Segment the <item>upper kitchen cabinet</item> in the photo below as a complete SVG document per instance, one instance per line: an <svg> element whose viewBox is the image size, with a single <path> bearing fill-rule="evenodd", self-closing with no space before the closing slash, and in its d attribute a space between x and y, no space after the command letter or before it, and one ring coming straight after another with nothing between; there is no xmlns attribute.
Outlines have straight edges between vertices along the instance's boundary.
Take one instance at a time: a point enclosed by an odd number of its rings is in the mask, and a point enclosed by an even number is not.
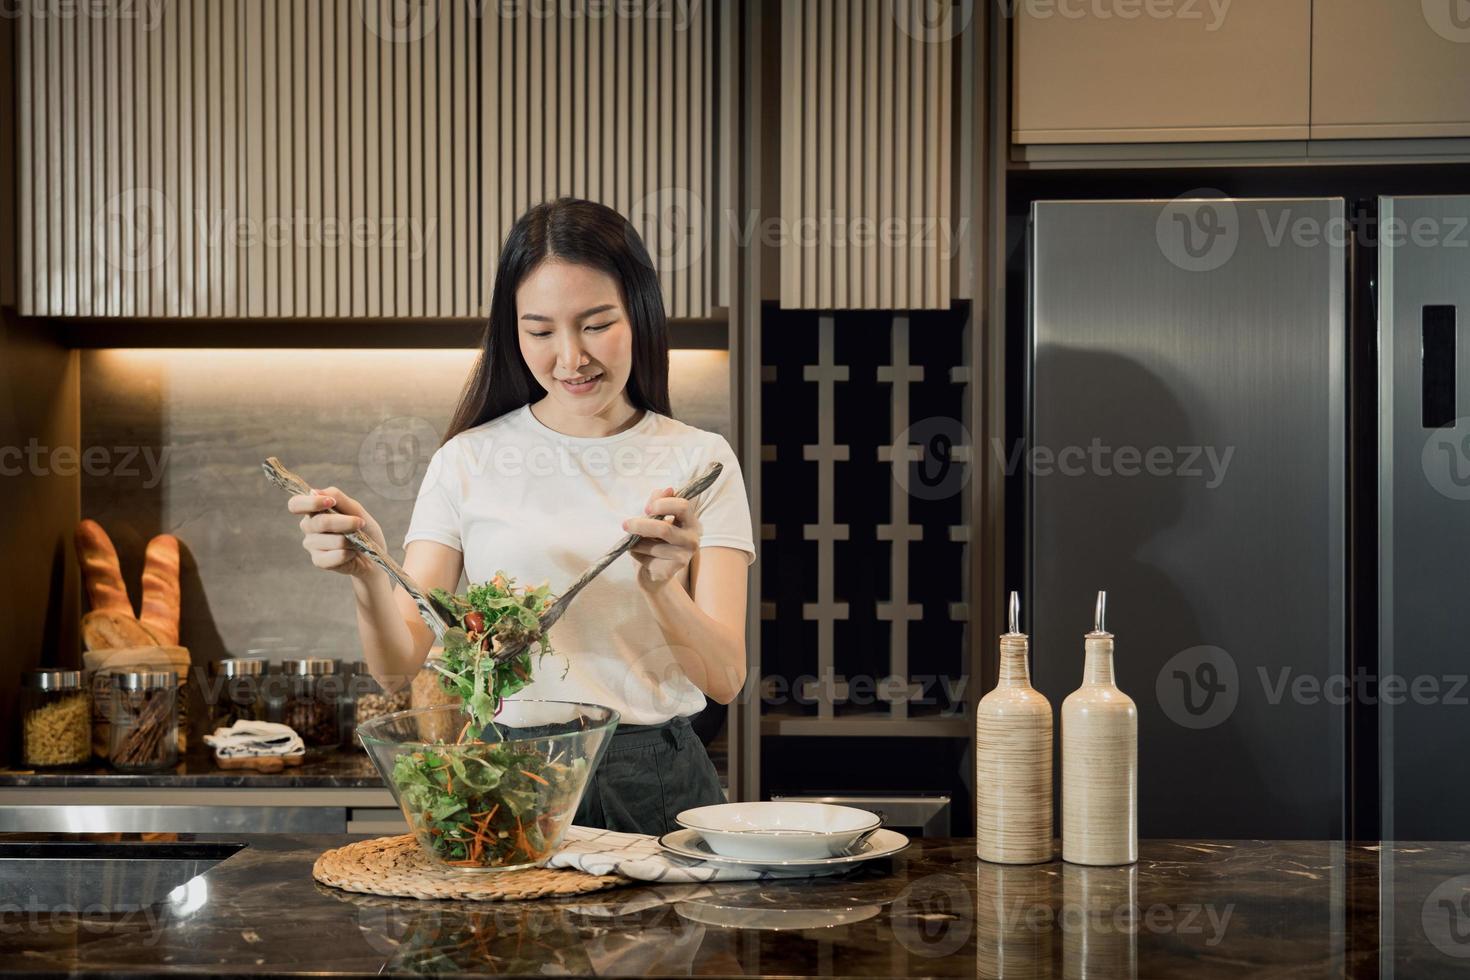
<svg viewBox="0 0 1470 980"><path fill-rule="evenodd" d="M705 4L651 8L648 17L628 17L614 4L489 4L463 0L291 0L176 0L160 4L80 4L59 15L55 3L21 0L17 25L20 205L18 312L46 317L476 318L488 309L499 247L515 219L536 202L567 194L602 201L629 218L645 240L671 316L699 318L724 305L713 221L723 184L714 165L724 147L715 112L721 77L712 46L718 9Z"/></svg>
<svg viewBox="0 0 1470 980"><path fill-rule="evenodd" d="M791 0L780 5L780 307L790 309L948 309L954 297L965 298L955 258L966 250L956 204L970 157L965 145L973 85L964 82L976 59L962 57L974 40L967 6L909 0Z"/></svg>
<svg viewBox="0 0 1470 980"><path fill-rule="evenodd" d="M1460 0L1315 0L1313 8L1311 136L1320 139L1449 137L1470 137L1470 3Z"/></svg>
<svg viewBox="0 0 1470 980"><path fill-rule="evenodd" d="M1312 0L1031 0L1014 3L1012 140L1024 144L1180 142L1306 139L1309 133ZM1362 0L1342 6L1370 6L1382 0ZM1373 35L1365 30L1363 44L1371 43Z"/></svg>

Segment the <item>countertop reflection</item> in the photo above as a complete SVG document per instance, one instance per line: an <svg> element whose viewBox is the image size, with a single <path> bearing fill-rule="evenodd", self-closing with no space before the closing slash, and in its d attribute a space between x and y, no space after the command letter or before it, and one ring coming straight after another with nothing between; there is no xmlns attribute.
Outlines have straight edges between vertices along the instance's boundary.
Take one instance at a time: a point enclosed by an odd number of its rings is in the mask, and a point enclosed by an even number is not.
<svg viewBox="0 0 1470 980"><path fill-rule="evenodd" d="M60 892L54 871L43 903L6 891L0 940L0 971L98 975L231 973L264 976L494 973L500 975L677 976L681 975L1233 977L1251 971L1278 976L1460 976L1470 962L1470 843L1404 844L1389 848L1308 841L1144 841L1135 867L1089 868L1060 863L1018 867L979 863L972 839L917 839L905 853L840 877L761 883L622 887L590 896L518 903L421 902L349 894L315 884L309 870L319 852L353 838L329 835L227 836L151 835L200 844L228 840L247 845L143 907L108 908L109 874L125 879L129 862L87 871L85 893ZM17 842L84 838L0 835L0 849L15 855Z"/></svg>
<svg viewBox="0 0 1470 980"><path fill-rule="evenodd" d="M237 787L273 788L284 787L341 788L383 788L383 779L363 750L358 749L310 748L301 764L275 773L263 773L247 769L223 770L213 762L211 750L198 744L184 754L177 765L167 770L152 772L120 772L100 763L72 769L52 770L0 770L0 787L117 787L208 788Z"/></svg>

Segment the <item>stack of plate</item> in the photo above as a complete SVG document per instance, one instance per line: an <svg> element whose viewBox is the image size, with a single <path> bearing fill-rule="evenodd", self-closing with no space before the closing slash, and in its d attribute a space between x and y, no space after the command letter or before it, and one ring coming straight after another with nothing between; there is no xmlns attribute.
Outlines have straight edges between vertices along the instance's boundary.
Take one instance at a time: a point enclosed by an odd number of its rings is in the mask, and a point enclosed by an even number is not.
<svg viewBox="0 0 1470 980"><path fill-rule="evenodd" d="M838 873L864 861L891 856L906 848L909 842L904 835L881 827L881 816L860 809L821 803L781 802L753 802L706 806L683 811L675 818L683 829L664 835L658 842L669 852L723 866L792 873Z"/></svg>

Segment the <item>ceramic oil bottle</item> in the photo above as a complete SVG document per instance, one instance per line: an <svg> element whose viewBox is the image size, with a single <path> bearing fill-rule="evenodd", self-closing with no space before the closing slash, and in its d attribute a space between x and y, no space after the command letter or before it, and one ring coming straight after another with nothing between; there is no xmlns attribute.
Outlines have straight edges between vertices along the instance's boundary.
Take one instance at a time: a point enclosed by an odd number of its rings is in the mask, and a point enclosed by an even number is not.
<svg viewBox="0 0 1470 980"><path fill-rule="evenodd" d="M1001 636L998 685L979 702L976 714L977 855L980 859L1003 864L1027 864L1050 861L1053 855L1053 717L1051 703L1030 685L1029 638L1019 630L1019 595L1010 593L1009 632Z"/></svg>
<svg viewBox="0 0 1470 980"><path fill-rule="evenodd" d="M1085 660L1082 685L1064 700L1061 712L1062 770L1062 854L1064 861L1086 865L1124 865L1137 861L1137 712L1134 702L1115 685L1113 666L1113 636L1104 629L1106 592L1098 592L1094 629L1084 637Z"/></svg>

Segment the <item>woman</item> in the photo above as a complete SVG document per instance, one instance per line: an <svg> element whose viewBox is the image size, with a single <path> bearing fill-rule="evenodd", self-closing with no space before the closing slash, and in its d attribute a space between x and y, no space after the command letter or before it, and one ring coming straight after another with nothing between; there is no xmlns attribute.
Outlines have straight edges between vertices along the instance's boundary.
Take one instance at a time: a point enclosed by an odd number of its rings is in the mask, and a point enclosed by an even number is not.
<svg viewBox="0 0 1470 980"><path fill-rule="evenodd" d="M430 461L405 539L404 567L424 587L454 590L462 578L483 583L502 570L521 584L564 588L628 531L644 536L627 557L615 562L581 593L549 635L556 654L538 661L533 682L519 697L591 702L617 708L623 719L574 819L577 824L656 835L675 829L674 816L685 808L724 801L714 768L688 721L711 699L728 704L745 684L746 567L755 559L750 516L738 462L724 438L675 421L668 405L667 325L654 267L635 229L615 211L594 202L565 198L535 206L512 227L499 262L482 350L443 442ZM383 530L362 505L334 486L289 500L315 566L351 575L365 657L373 675L389 689L401 688L423 665L434 638L406 594L346 542L343 534L357 529L385 545ZM675 489L717 459L725 468L717 483L693 502L672 496Z"/></svg>

